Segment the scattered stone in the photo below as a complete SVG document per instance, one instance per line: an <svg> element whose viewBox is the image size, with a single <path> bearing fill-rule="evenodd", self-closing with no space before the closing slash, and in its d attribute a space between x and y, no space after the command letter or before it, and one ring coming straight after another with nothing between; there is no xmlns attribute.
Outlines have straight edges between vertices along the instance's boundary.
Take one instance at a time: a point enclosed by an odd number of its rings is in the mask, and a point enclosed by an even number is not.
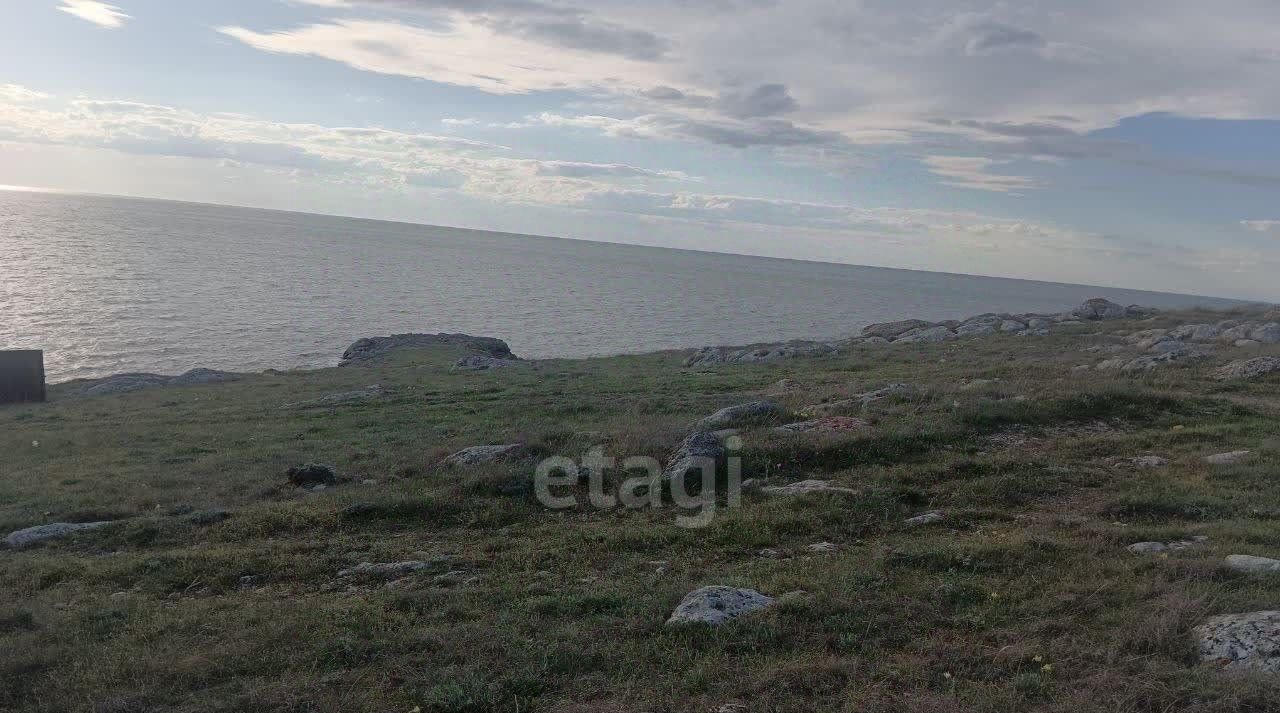
<svg viewBox="0 0 1280 713"><path fill-rule="evenodd" d="M1225 557L1225 564L1228 568L1238 571L1254 573L1269 573L1280 572L1280 560L1247 555L1234 554Z"/></svg>
<svg viewBox="0 0 1280 713"><path fill-rule="evenodd" d="M1235 451L1211 455L1205 458L1205 462L1211 465L1228 465L1238 463L1245 459L1250 455L1251 451L1247 450Z"/></svg>
<svg viewBox="0 0 1280 713"><path fill-rule="evenodd" d="M337 478L334 468L327 465L311 463L290 468L287 474L289 482L296 486L303 487L312 487L336 484Z"/></svg>
<svg viewBox="0 0 1280 713"><path fill-rule="evenodd" d="M445 466L469 466L489 464L508 461L520 455L524 451L525 445L518 443L511 444L481 445L465 448L448 456L443 462Z"/></svg>
<svg viewBox="0 0 1280 713"><path fill-rule="evenodd" d="M704 431L712 431L721 429L760 425L775 422L781 418L785 412L777 403L767 400L760 400L724 408L701 420L697 425L698 429Z"/></svg>
<svg viewBox="0 0 1280 713"><path fill-rule="evenodd" d="M837 434L871 430L871 426L867 421L857 418L842 416L829 416L816 419L789 424L775 428L778 432L794 434Z"/></svg>
<svg viewBox="0 0 1280 713"><path fill-rule="evenodd" d="M460 359L453 364L452 370L456 372L486 371L525 365L527 362L511 358L500 358L487 355L471 355Z"/></svg>
<svg viewBox="0 0 1280 713"><path fill-rule="evenodd" d="M890 340L910 331L935 326L934 323L916 319L909 319L892 322L872 324L862 328L861 333L863 337L877 337Z"/></svg>
<svg viewBox="0 0 1280 713"><path fill-rule="evenodd" d="M760 363L778 361L795 358L814 358L833 354L837 351L832 345L824 342L802 341L798 340L784 343L737 348L729 347L704 347L693 352L683 364L687 367L703 367L727 364Z"/></svg>
<svg viewBox="0 0 1280 713"><path fill-rule="evenodd" d="M1090 321L1120 319L1125 318L1128 314L1127 308L1103 298L1094 298L1086 301L1072 311L1073 315L1081 320Z"/></svg>
<svg viewBox="0 0 1280 713"><path fill-rule="evenodd" d="M840 546L834 543L824 541L817 543L811 544L806 547L806 550L813 553L822 554L829 554L837 552L840 548Z"/></svg>
<svg viewBox="0 0 1280 713"><path fill-rule="evenodd" d="M836 493L856 495L857 491L852 489L833 485L830 481L811 479L780 486L771 486L762 488L761 491L766 494L784 496L795 496L813 493Z"/></svg>
<svg viewBox="0 0 1280 713"><path fill-rule="evenodd" d="M695 624L699 623L715 626L721 625L737 617L767 608L775 604L776 600L751 589L736 588L727 586L713 585L698 589L685 596L665 624L670 625Z"/></svg>
<svg viewBox="0 0 1280 713"><path fill-rule="evenodd" d="M64 537L77 532L97 529L112 524L113 521L100 521L98 522L76 523L53 523L27 528L10 533L4 541L9 548L20 549L34 545L49 540Z"/></svg>
<svg viewBox="0 0 1280 713"><path fill-rule="evenodd" d="M662 475L663 480L682 479L692 471L698 470L704 466L718 468L720 461L724 458L725 450L719 438L710 432L700 431L690 435L683 440L671 457Z"/></svg>
<svg viewBox="0 0 1280 713"><path fill-rule="evenodd" d="M517 359L505 341L490 337L480 337L463 334L414 334L410 333L383 337L363 338L355 342L343 353L340 366L349 366L383 358L394 352L409 349L430 349L444 346L455 347L501 359Z"/></svg>
<svg viewBox="0 0 1280 713"><path fill-rule="evenodd" d="M329 394L315 399L285 404L281 408L290 409L311 408L336 406L373 400L381 397L386 393L380 385L374 384L358 390Z"/></svg>
<svg viewBox="0 0 1280 713"><path fill-rule="evenodd" d="M945 514L941 511L931 511L906 519L903 523L909 527L915 527L927 525L944 520Z"/></svg>
<svg viewBox="0 0 1280 713"><path fill-rule="evenodd" d="M1217 380L1255 379L1280 370L1280 357L1265 356L1250 359L1230 362L1216 370L1214 375Z"/></svg>
<svg viewBox="0 0 1280 713"><path fill-rule="evenodd" d="M430 565L424 561L413 560L400 562L384 563L377 563L365 562L353 567L339 571L338 576L342 578L360 577L367 578L391 579L405 576L426 568Z"/></svg>
<svg viewBox="0 0 1280 713"><path fill-rule="evenodd" d="M1261 611L1251 613L1222 615L1210 618L1193 630L1198 644L1198 651L1202 662L1214 664L1227 671L1252 671L1270 673L1280 673L1280 611Z"/></svg>
<svg viewBox="0 0 1280 713"><path fill-rule="evenodd" d="M231 511L224 509L219 508L195 512L186 517L186 521L194 525L201 526L208 526L222 522L232 517Z"/></svg>

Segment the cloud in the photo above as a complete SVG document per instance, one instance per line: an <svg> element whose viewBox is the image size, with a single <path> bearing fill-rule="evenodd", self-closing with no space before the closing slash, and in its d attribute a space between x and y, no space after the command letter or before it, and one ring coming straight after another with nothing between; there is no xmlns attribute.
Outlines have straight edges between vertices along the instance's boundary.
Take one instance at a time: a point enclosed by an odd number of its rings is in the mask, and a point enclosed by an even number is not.
<svg viewBox="0 0 1280 713"><path fill-rule="evenodd" d="M774 83L761 85L746 93L729 93L722 96L717 103L717 107L730 117L741 119L768 117L793 111L797 108L797 103L790 95L785 85Z"/></svg>
<svg viewBox="0 0 1280 713"><path fill-rule="evenodd" d="M0 100L12 102L33 102L51 99L52 95L45 93L32 90L24 86L13 84L0 84Z"/></svg>
<svg viewBox="0 0 1280 713"><path fill-rule="evenodd" d="M741 122L718 120L702 120L677 116L648 115L625 119L595 115L567 116L551 113L543 113L529 119L534 122L550 126L593 129L610 136L645 139L699 140L736 148L817 146L822 145L838 146L844 144L844 138L837 133L806 128L785 120L769 119Z"/></svg>
<svg viewBox="0 0 1280 713"><path fill-rule="evenodd" d="M1280 220L1243 220L1239 223L1248 230L1265 234L1275 234L1280 235Z"/></svg>
<svg viewBox="0 0 1280 713"><path fill-rule="evenodd" d="M956 187L994 192L1011 193L1039 187L1039 182L1028 177L989 173L988 169L997 164L995 160L983 157L957 156L927 156L922 161L931 173L946 179L943 183Z"/></svg>
<svg viewBox="0 0 1280 713"><path fill-rule="evenodd" d="M103 27L110 28L119 28L131 17L123 12L116 6L95 0L63 0L63 5L57 9Z"/></svg>
<svg viewBox="0 0 1280 713"><path fill-rule="evenodd" d="M543 161L538 164L537 175L548 176L561 176L578 178L595 177L646 178L681 180L690 180L688 175L678 171L658 171L622 164L605 164L582 162L558 161Z"/></svg>

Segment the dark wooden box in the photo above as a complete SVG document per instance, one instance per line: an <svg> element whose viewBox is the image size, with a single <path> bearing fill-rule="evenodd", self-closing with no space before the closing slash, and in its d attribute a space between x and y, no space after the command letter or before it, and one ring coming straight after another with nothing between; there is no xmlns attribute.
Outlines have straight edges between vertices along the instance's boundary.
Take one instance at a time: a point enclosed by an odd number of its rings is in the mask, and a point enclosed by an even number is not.
<svg viewBox="0 0 1280 713"><path fill-rule="evenodd" d="M43 402L46 398L43 350L15 350L13 351L0 351L0 404L36 402Z"/></svg>

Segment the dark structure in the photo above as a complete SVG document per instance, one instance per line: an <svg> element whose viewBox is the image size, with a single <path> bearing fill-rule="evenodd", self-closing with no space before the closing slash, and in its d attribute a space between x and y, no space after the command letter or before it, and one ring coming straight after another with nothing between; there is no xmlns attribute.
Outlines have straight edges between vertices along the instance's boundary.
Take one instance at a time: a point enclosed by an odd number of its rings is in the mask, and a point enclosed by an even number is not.
<svg viewBox="0 0 1280 713"><path fill-rule="evenodd" d="M39 402L45 401L46 397L43 351L38 350L17 350L13 351L0 351L0 404Z"/></svg>

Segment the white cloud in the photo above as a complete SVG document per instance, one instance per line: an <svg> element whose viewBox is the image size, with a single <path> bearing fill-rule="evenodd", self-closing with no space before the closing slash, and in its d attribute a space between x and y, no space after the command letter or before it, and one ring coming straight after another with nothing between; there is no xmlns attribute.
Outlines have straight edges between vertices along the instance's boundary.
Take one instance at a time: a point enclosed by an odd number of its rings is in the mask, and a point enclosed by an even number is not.
<svg viewBox="0 0 1280 713"><path fill-rule="evenodd" d="M12 102L33 102L51 99L52 95L45 93L36 91L20 85L14 84L0 84L0 100Z"/></svg>
<svg viewBox="0 0 1280 713"><path fill-rule="evenodd" d="M943 178L945 184L962 188L1008 193L1040 187L1038 182L1032 178L1012 175L991 173L987 170L999 163L995 160L983 157L951 156L927 156L922 161L931 173Z"/></svg>
<svg viewBox="0 0 1280 713"><path fill-rule="evenodd" d="M1243 220L1239 222L1244 228L1259 233L1280 235L1280 220Z"/></svg>
<svg viewBox="0 0 1280 713"><path fill-rule="evenodd" d="M57 9L105 28L120 28L131 16L126 14L117 6L95 0L63 0L63 5Z"/></svg>

